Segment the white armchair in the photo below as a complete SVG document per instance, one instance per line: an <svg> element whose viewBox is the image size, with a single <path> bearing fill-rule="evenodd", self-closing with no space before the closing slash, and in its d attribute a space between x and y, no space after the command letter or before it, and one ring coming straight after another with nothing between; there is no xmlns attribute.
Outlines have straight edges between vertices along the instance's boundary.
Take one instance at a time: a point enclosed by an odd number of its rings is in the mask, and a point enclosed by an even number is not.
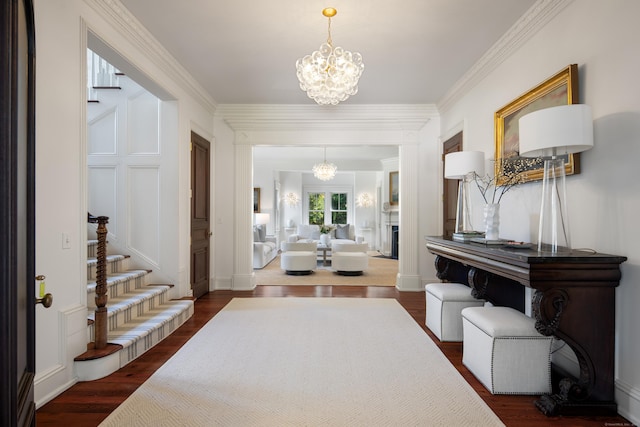
<svg viewBox="0 0 640 427"><path fill-rule="evenodd" d="M368 243L334 243L332 246L332 269L341 275L362 275L363 271L367 269L369 260L367 252L368 248Z"/></svg>
<svg viewBox="0 0 640 427"><path fill-rule="evenodd" d="M282 253L280 259L282 269L285 270L286 274L295 275L307 275L312 273L317 267L316 255L317 249L317 244L314 242L301 243L303 242L283 242L281 245Z"/></svg>

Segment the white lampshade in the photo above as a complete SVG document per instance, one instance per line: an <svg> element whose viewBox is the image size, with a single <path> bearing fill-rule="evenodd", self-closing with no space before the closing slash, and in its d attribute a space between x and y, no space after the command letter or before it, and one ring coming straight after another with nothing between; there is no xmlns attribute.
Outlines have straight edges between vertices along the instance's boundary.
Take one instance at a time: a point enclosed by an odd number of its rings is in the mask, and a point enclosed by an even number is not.
<svg viewBox="0 0 640 427"><path fill-rule="evenodd" d="M574 104L537 110L519 119L519 156L544 158L544 170L538 234L538 251L554 254L571 251L569 219L566 191L564 155L581 152L593 147L593 126L590 106L582 104Z"/></svg>
<svg viewBox="0 0 640 427"><path fill-rule="evenodd" d="M270 214L266 213L256 213L255 216L255 224L258 225L265 225L269 223L270 221Z"/></svg>
<svg viewBox="0 0 640 427"><path fill-rule="evenodd" d="M519 119L519 155L525 157L543 157L558 156L585 151L593 147L593 126L591 108L584 104L573 104L542 109L528 114Z"/></svg>
<svg viewBox="0 0 640 427"><path fill-rule="evenodd" d="M484 152L480 151L462 151L458 152L455 152L445 155L444 177L448 179L464 179L469 173L474 172L480 176L484 175L484 165L485 161Z"/></svg>

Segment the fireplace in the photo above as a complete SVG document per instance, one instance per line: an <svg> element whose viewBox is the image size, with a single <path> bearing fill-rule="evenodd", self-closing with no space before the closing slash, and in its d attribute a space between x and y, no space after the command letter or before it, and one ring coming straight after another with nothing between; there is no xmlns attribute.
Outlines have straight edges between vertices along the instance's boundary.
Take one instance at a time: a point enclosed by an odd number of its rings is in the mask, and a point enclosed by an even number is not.
<svg viewBox="0 0 640 427"><path fill-rule="evenodd" d="M398 259L399 251L398 252L399 242L399 226L395 225L391 227L391 258L396 259Z"/></svg>

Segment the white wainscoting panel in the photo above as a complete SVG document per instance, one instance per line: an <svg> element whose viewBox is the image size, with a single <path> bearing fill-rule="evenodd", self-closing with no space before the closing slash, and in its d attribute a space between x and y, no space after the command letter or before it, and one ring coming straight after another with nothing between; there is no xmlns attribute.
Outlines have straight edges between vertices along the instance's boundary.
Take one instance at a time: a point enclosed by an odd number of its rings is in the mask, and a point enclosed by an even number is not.
<svg viewBox="0 0 640 427"><path fill-rule="evenodd" d="M159 265L160 221L159 217L160 207L160 168L156 166L130 166L128 170L128 200L128 241L130 248L155 265Z"/></svg>
<svg viewBox="0 0 640 427"><path fill-rule="evenodd" d="M142 91L131 97L128 101L128 106L127 110L128 114L128 128L128 154L142 154L146 155L153 154L160 155L159 124L159 99L147 91Z"/></svg>
<svg viewBox="0 0 640 427"><path fill-rule="evenodd" d="M115 155L117 152L117 106L108 109L93 119L89 121L88 128L88 154L93 155L97 154L104 155Z"/></svg>
<svg viewBox="0 0 640 427"><path fill-rule="evenodd" d="M117 236L117 228L118 220L117 213L118 209L117 196L117 166L113 165L103 165L101 166L89 165L88 170L88 187L90 190L88 196L88 211L97 216L109 216L108 230L112 235Z"/></svg>

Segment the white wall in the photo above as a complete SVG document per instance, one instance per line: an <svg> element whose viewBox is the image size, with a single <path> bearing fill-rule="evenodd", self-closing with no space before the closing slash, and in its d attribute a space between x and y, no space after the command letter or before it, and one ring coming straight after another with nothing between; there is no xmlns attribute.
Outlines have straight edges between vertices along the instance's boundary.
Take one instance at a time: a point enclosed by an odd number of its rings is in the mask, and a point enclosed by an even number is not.
<svg viewBox="0 0 640 427"><path fill-rule="evenodd" d="M580 88L580 102L591 105L594 116L595 148L582 154L582 174L567 178L572 241L573 248L591 248L600 252L626 256L629 260L622 265L622 279L617 292L616 317L616 393L620 413L636 423L640 422L640 342L637 333L640 322L640 311L636 309L640 301L640 245L640 232L635 216L640 209L640 192L634 180L636 163L640 157L640 103L638 79L640 75L640 56L638 52L640 33L637 18L640 14L640 2L620 0L582 0L573 2L460 99L450 105L441 115L442 134L464 122L464 150L484 150L488 159L494 158L493 113L511 101L571 63L579 64ZM504 196L501 209L501 237L535 242L541 183L529 183ZM481 223L480 211L477 207L474 223ZM476 197L476 207L480 206Z"/></svg>
<svg viewBox="0 0 640 427"><path fill-rule="evenodd" d="M36 365L35 394L36 406L40 406L76 382L72 359L86 350L87 339L86 324L86 235L87 231L86 164L86 96L84 68L88 29L92 30L176 100L179 119L176 144L178 171L178 214L175 220L166 225L174 235L175 276L180 278L175 288L179 295L186 295L189 288L189 145L191 128L209 139L213 134L213 102L198 95L197 87L176 63L157 57L154 42L145 35L134 37L130 21L117 10L112 14L103 13L103 8L117 7L103 2L72 0L61 2L35 0L36 52L36 272L46 276L47 291L53 293L54 301L52 308L36 310ZM69 236L71 249L62 249L62 232Z"/></svg>

